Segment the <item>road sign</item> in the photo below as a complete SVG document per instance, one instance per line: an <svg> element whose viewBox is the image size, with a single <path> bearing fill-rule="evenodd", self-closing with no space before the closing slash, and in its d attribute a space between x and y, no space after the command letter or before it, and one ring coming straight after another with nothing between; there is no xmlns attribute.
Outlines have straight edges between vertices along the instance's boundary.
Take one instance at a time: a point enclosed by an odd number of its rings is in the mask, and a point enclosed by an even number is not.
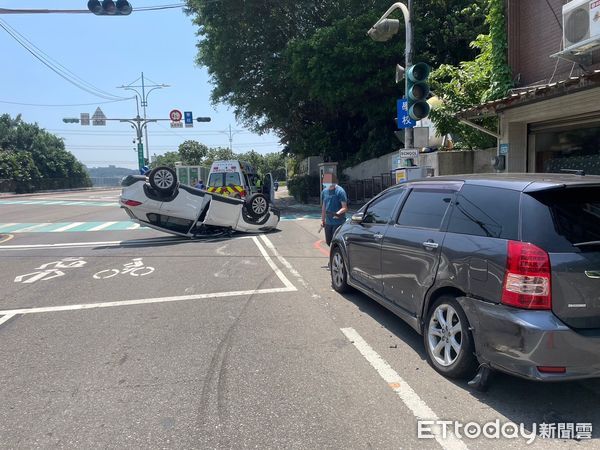
<svg viewBox="0 0 600 450"><path fill-rule="evenodd" d="M95 126L106 126L106 117L100 107L98 107L94 113L92 117L92 125Z"/></svg>
<svg viewBox="0 0 600 450"><path fill-rule="evenodd" d="M80 116L80 121L82 126L89 126L90 124L90 114L88 113L81 113Z"/></svg>
<svg viewBox="0 0 600 450"><path fill-rule="evenodd" d="M416 126L416 121L412 120L409 114L408 107L408 103L407 99L398 99L397 104L397 125L398 129L412 128Z"/></svg>
<svg viewBox="0 0 600 450"><path fill-rule="evenodd" d="M172 122L179 122L182 120L183 116L180 110L175 109L170 112L169 116Z"/></svg>
<svg viewBox="0 0 600 450"><path fill-rule="evenodd" d="M139 142L137 147L138 153L138 163L140 171L145 165L144 152L143 143Z"/></svg>
<svg viewBox="0 0 600 450"><path fill-rule="evenodd" d="M183 128L184 126L183 122L179 121L177 122L171 122L171 128Z"/></svg>
<svg viewBox="0 0 600 450"><path fill-rule="evenodd" d="M185 127L188 128L192 128L194 125L193 112L189 111L185 111L184 114Z"/></svg>
<svg viewBox="0 0 600 450"><path fill-rule="evenodd" d="M413 159L418 157L419 155L419 150L417 149L401 149L399 152L400 159Z"/></svg>

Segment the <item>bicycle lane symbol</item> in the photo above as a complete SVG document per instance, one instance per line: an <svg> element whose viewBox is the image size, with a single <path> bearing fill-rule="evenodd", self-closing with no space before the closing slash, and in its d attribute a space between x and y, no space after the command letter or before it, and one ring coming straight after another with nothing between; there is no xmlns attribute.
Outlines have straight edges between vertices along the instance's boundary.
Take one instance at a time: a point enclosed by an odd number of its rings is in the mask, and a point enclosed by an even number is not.
<svg viewBox="0 0 600 450"><path fill-rule="evenodd" d="M36 268L37 271L17 276L14 280L15 283L32 284L38 281L45 281L64 276L66 273L59 269L83 268L87 263L81 257L71 257L69 258L65 258L61 260L44 264Z"/></svg>
<svg viewBox="0 0 600 450"><path fill-rule="evenodd" d="M93 275L93 279L106 279L114 277L120 274L124 275L129 274L135 277L148 275L154 272L156 268L149 266L145 266L141 258L133 258L132 262L124 264L124 269L108 269L100 271Z"/></svg>

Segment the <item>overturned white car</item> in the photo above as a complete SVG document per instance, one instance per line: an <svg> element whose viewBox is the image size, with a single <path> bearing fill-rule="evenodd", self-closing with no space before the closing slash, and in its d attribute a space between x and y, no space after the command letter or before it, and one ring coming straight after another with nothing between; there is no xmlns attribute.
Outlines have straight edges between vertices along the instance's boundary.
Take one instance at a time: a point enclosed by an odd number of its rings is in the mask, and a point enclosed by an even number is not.
<svg viewBox="0 0 600 450"><path fill-rule="evenodd" d="M234 231L256 233L270 231L276 228L280 220L280 212L271 205L267 196L257 193L244 200L209 192L178 183L176 173L169 167L158 167L151 171L149 175L129 175L122 180L122 192L120 198L120 204L134 222L165 232L186 237L198 237L216 235Z"/></svg>

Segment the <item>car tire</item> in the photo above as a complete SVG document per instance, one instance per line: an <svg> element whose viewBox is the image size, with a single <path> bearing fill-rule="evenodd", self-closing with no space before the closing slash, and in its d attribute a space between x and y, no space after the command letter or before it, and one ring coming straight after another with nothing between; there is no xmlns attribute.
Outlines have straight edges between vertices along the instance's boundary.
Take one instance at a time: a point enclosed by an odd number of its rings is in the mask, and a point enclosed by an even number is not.
<svg viewBox="0 0 600 450"><path fill-rule="evenodd" d="M269 203L268 199L265 195L260 193L256 193L249 197L246 203L245 208L246 206L248 216L249 216L255 219L262 217L268 213Z"/></svg>
<svg viewBox="0 0 600 450"><path fill-rule="evenodd" d="M350 291L350 287L347 281L347 273L346 264L341 249L338 247L334 247L330 259L330 270L332 286L336 292L345 293Z"/></svg>
<svg viewBox="0 0 600 450"><path fill-rule="evenodd" d="M478 364L475 354L474 340L470 330L468 320L463 310L455 298L450 296L443 296L436 300L427 315L423 334L428 363L439 373L447 377L460 379L473 376Z"/></svg>
<svg viewBox="0 0 600 450"><path fill-rule="evenodd" d="M175 189L177 185L177 177L175 171L168 167L162 166L154 169L150 172L149 176L149 180L150 184L155 191L162 195L170 195Z"/></svg>

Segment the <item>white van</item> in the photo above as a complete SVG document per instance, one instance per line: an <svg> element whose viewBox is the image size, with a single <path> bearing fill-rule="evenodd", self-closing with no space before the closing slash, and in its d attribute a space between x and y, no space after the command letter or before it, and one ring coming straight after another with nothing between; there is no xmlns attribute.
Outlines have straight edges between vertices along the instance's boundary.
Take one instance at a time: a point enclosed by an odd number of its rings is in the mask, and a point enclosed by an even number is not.
<svg viewBox="0 0 600 450"><path fill-rule="evenodd" d="M259 189L256 185L259 176L253 166L247 162L235 160L225 160L221 161L214 161L211 166L208 180L206 184L206 191L213 192L223 195L244 199L248 198L253 194L258 193ZM271 174L269 172L262 181L262 192L273 204L274 200L274 182Z"/></svg>

